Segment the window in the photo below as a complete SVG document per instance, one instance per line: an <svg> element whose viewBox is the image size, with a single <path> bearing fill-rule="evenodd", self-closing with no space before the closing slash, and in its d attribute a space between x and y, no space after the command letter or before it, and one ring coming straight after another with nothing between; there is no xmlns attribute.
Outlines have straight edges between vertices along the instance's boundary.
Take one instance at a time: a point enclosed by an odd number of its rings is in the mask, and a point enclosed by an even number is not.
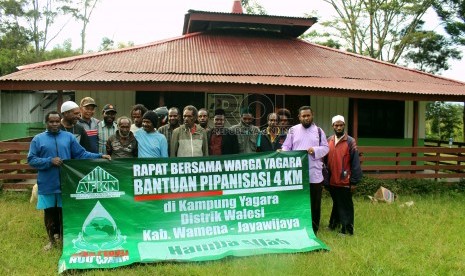
<svg viewBox="0 0 465 276"><path fill-rule="evenodd" d="M404 131L405 101L380 100L358 99L358 136L364 138L404 138ZM350 101L350 111L354 102Z"/></svg>

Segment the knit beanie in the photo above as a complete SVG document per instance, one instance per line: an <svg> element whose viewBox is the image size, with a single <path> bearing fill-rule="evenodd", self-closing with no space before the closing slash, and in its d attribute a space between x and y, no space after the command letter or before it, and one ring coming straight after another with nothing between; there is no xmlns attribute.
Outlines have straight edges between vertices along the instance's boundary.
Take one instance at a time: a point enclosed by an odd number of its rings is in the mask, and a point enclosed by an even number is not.
<svg viewBox="0 0 465 276"><path fill-rule="evenodd" d="M147 119L150 120L155 128L157 127L158 119L158 118L157 114L153 111L148 111L143 115L143 119Z"/></svg>

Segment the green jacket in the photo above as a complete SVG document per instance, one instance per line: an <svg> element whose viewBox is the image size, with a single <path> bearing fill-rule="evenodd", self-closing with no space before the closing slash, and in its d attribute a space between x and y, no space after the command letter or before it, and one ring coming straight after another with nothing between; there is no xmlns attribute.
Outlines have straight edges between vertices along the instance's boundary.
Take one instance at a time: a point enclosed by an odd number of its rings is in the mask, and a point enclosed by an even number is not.
<svg viewBox="0 0 465 276"><path fill-rule="evenodd" d="M241 121L240 123L231 127L230 130L236 135L237 135L239 146L239 153L252 153L256 152L257 148L257 138L260 131L261 130L257 127L253 125L248 125L250 126L244 125Z"/></svg>
<svg viewBox="0 0 465 276"><path fill-rule="evenodd" d="M196 124L196 131L192 134L188 128L184 125L182 125L173 131L171 140L170 145L170 157L189 157L204 156L208 156L208 149L207 132L200 125Z"/></svg>

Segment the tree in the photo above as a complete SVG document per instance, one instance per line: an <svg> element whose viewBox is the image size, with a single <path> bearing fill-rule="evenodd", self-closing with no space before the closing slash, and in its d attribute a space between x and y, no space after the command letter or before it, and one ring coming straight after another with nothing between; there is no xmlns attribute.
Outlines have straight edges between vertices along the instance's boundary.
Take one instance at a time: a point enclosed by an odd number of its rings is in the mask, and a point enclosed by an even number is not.
<svg viewBox="0 0 465 276"><path fill-rule="evenodd" d="M44 52L44 60L49 60L68 57L75 56L80 54L80 50L73 50L72 48L72 44L70 40L66 40L60 45L56 45L52 50Z"/></svg>
<svg viewBox="0 0 465 276"><path fill-rule="evenodd" d="M465 0L437 0L433 2L433 6L441 20L445 23L445 28L446 32L450 35L453 40L459 44L465 45ZM465 141L465 108L462 115L462 119L464 127L462 131L462 135Z"/></svg>
<svg viewBox="0 0 465 276"><path fill-rule="evenodd" d="M55 39L58 34L64 30L66 23L61 24L55 23L60 16L65 17L68 11L66 7L74 0L0 0L0 74L4 75L15 71L17 66L41 61L51 59L66 57L79 54L71 49L71 41L66 41L63 45L57 46L51 50L47 50L51 42ZM53 27L58 30L53 33L49 30Z"/></svg>
<svg viewBox="0 0 465 276"><path fill-rule="evenodd" d="M34 52L37 59L39 59L47 47L58 35L63 29L66 23L58 28L58 30L54 33L50 33L51 26L55 23L56 18L63 13L63 5L72 0L45 0L41 1L37 0L0 0L1 19L2 27L5 23L9 28L9 30L15 29L16 33L21 35L21 37L28 37L34 48ZM3 29L0 35L9 33L10 32Z"/></svg>
<svg viewBox="0 0 465 276"><path fill-rule="evenodd" d="M21 16L24 16L24 12L22 8L22 2L18 1L0 1L0 76L15 71L16 65L27 63L27 61L34 60L34 56L30 44L32 37L31 32L26 28L19 24Z"/></svg>
<svg viewBox="0 0 465 276"><path fill-rule="evenodd" d="M56 33L50 34L50 29L58 15L63 12L63 5L67 3L70 0L43 0L45 1L33 0L29 1L21 0L23 4L24 17L23 18L27 20L30 32L31 32L36 57L40 57L48 46L58 35L63 29L66 23L60 27Z"/></svg>
<svg viewBox="0 0 465 276"><path fill-rule="evenodd" d="M134 42L130 41L126 42L118 42L116 48L114 40L111 39L107 37L103 37L102 41L99 48L99 52L102 51L106 51L116 49L120 49L134 46Z"/></svg>
<svg viewBox="0 0 465 276"><path fill-rule="evenodd" d="M339 49L344 47L349 51L396 64L401 64L431 73L438 73L449 68L449 59L461 59L461 53L455 49L454 41L449 38L430 30L423 30L424 22L422 18L427 10L433 5L433 0L322 0L332 5L337 15L330 21L320 23L324 28L323 32L315 30L301 37L319 44Z"/></svg>
<svg viewBox="0 0 465 276"><path fill-rule="evenodd" d="M16 66L33 62L36 60L33 49L30 44L31 39L26 30L20 26L13 24L2 24L1 28L0 45L0 75L4 75L15 71Z"/></svg>
<svg viewBox="0 0 465 276"><path fill-rule="evenodd" d="M465 45L465 0L437 0L433 2L433 6L441 20L445 23L445 30L458 44Z"/></svg>
<svg viewBox="0 0 465 276"><path fill-rule="evenodd" d="M379 0L323 0L332 5L338 16L331 21L322 23L324 26L332 28L340 33L339 37L348 47L349 51L393 63L397 63L402 54L408 41L406 38L416 30L421 18L431 5L430 1L401 0L397 1Z"/></svg>
<svg viewBox="0 0 465 276"><path fill-rule="evenodd" d="M107 37L103 37L102 40L101 44L99 48L99 51L105 51L112 50L114 47L114 40L111 39Z"/></svg>
<svg viewBox="0 0 465 276"><path fill-rule="evenodd" d="M456 30L460 27L465 27L463 23L464 16L464 0L445 0L450 5L444 6L442 1L434 0L323 0L332 5L337 15L330 21L321 23L325 30L321 36L316 32L310 33L307 38L318 43L331 47L340 48L341 44L349 51L396 64L401 63L429 73L438 73L449 68L449 59L461 59L461 53L453 46L458 41L439 34L431 30L423 30L424 23L422 19L428 9L434 6L443 17L447 19L449 23L454 22L448 25L451 30ZM454 8L461 13L452 17L450 12ZM461 25L457 22L456 18L462 18ZM465 123L465 110L462 118ZM465 128L462 134L465 138ZM449 26L456 25L455 29ZM327 40L322 42L321 37ZM340 43L333 43L340 40Z"/></svg>
<svg viewBox="0 0 465 276"><path fill-rule="evenodd" d="M426 111L426 120L428 128L426 133L427 137L432 138L443 140L447 140L452 137L455 140L462 140L460 136L461 122L461 115L463 108L463 106L455 104L436 101L427 104Z"/></svg>
<svg viewBox="0 0 465 276"><path fill-rule="evenodd" d="M419 31L412 39L410 47L405 56L405 60L414 64L414 67L419 70L430 73L437 73L443 70L449 69L448 59L459 59L462 57L460 51L456 49L450 40L441 35L431 31Z"/></svg>
<svg viewBox="0 0 465 276"><path fill-rule="evenodd" d="M300 38L306 40L312 41L317 44L336 49L340 49L344 47L343 46L338 39L333 37L331 33L327 32L322 33L318 31L314 30L310 30L310 32L307 32L301 35ZM318 16L308 15L306 16L309 17L317 17L318 19Z"/></svg>
<svg viewBox="0 0 465 276"><path fill-rule="evenodd" d="M245 13L250 14L266 15L267 13L265 9L262 5L259 4L257 0L241 0L241 4L244 9L245 9Z"/></svg>
<svg viewBox="0 0 465 276"><path fill-rule="evenodd" d="M81 54L83 54L85 50L86 39L86 35L87 27L93 12L99 0L78 0L72 3L72 5L66 6L65 9L67 12L71 13L74 18L81 22L82 26L80 35L81 37Z"/></svg>

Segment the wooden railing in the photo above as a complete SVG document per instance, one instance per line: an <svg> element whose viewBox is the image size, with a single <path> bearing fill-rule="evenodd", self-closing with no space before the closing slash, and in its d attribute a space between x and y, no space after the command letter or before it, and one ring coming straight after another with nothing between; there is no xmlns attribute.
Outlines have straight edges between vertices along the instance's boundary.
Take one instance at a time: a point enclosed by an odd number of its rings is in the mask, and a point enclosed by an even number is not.
<svg viewBox="0 0 465 276"><path fill-rule="evenodd" d="M381 179L423 178L442 179L447 178L452 179L465 178L465 147L454 148L444 147L388 147L358 146L361 157L362 169L365 175ZM23 190L33 185L37 176L37 170L30 167L27 163L27 154L29 147L31 137L0 142L0 183L2 183L4 189Z"/></svg>
<svg viewBox="0 0 465 276"><path fill-rule="evenodd" d="M32 137L23 138L5 141L0 142L0 181L3 189L14 190L24 190L33 185L37 176L37 170L34 169L27 164L27 155Z"/></svg>
<svg viewBox="0 0 465 276"><path fill-rule="evenodd" d="M362 169L365 175L381 179L421 178L431 178L435 179L440 178L465 178L465 148L425 147L382 147L358 146L359 150L362 155L361 157Z"/></svg>
<svg viewBox="0 0 465 276"><path fill-rule="evenodd" d="M463 142L457 142L453 141L451 145L449 141L442 140L428 139L424 139L424 146L427 147L445 147L460 148L465 147L465 143Z"/></svg>

